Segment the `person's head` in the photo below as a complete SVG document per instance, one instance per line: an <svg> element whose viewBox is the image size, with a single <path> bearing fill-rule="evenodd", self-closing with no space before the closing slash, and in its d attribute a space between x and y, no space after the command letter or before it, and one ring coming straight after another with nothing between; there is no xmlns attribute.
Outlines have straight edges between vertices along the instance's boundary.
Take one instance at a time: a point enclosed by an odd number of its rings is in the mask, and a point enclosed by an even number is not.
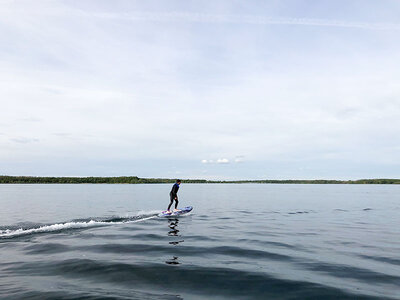
<svg viewBox="0 0 400 300"><path fill-rule="evenodd" d="M176 182L179 186L181 184L181 180L179 179L177 179Z"/></svg>

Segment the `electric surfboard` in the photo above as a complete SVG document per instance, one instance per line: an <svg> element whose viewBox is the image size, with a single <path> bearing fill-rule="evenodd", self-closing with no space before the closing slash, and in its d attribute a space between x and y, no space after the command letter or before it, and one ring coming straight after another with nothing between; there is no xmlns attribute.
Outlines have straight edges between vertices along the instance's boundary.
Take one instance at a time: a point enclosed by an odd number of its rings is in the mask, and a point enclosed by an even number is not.
<svg viewBox="0 0 400 300"><path fill-rule="evenodd" d="M192 211L193 207L192 206L188 206L184 208L174 212L174 211L169 212L167 211L163 211L157 216L162 217L177 216L186 214Z"/></svg>

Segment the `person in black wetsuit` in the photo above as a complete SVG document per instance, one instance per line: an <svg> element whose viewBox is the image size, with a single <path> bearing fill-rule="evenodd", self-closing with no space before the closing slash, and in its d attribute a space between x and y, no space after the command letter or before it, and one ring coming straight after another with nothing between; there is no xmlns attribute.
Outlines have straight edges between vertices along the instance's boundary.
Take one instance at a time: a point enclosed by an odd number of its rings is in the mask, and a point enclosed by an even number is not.
<svg viewBox="0 0 400 300"><path fill-rule="evenodd" d="M177 206L178 208L178 203L179 203L177 194L179 189L179 185L181 184L181 180L178 179L174 185L173 186L170 193L170 203L167 210L170 211L171 206L175 200L175 207L174 211L178 211Z"/></svg>

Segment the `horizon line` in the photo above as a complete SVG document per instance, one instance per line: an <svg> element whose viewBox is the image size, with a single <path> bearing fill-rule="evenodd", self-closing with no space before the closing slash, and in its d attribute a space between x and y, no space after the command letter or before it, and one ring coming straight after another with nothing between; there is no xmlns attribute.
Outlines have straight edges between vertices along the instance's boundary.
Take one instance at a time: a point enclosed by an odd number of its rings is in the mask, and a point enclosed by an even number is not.
<svg viewBox="0 0 400 300"><path fill-rule="evenodd" d="M233 180L221 179L215 179L193 178L182 178L181 176L180 180L185 181L185 180L190 181L220 182L248 182L271 181L328 181L347 182L366 181L371 180L375 181L382 180L389 180L400 181L400 178L370 178L348 179L300 179L237 179ZM118 176L48 176L26 175L0 175L0 179L5 177L16 178L44 178L42 179L55 178L59 179L68 178L80 179L97 178L101 179L122 178L135 178L138 180L165 180L174 181L179 178L154 177L141 177L132 175Z"/></svg>

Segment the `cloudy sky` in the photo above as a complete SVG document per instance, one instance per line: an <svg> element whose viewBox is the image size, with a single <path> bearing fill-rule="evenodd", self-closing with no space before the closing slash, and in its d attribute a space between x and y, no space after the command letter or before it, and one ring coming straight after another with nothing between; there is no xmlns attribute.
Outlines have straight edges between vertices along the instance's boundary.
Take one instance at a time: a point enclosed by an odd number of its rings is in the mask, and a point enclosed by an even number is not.
<svg viewBox="0 0 400 300"><path fill-rule="evenodd" d="M87 176L124 176L184 178L241 179L303 179L322 178L343 179L400 177L400 0L357 0L183 1L111 1L101 0L35 1L1 0L0 8L0 174L14 175Z"/></svg>

